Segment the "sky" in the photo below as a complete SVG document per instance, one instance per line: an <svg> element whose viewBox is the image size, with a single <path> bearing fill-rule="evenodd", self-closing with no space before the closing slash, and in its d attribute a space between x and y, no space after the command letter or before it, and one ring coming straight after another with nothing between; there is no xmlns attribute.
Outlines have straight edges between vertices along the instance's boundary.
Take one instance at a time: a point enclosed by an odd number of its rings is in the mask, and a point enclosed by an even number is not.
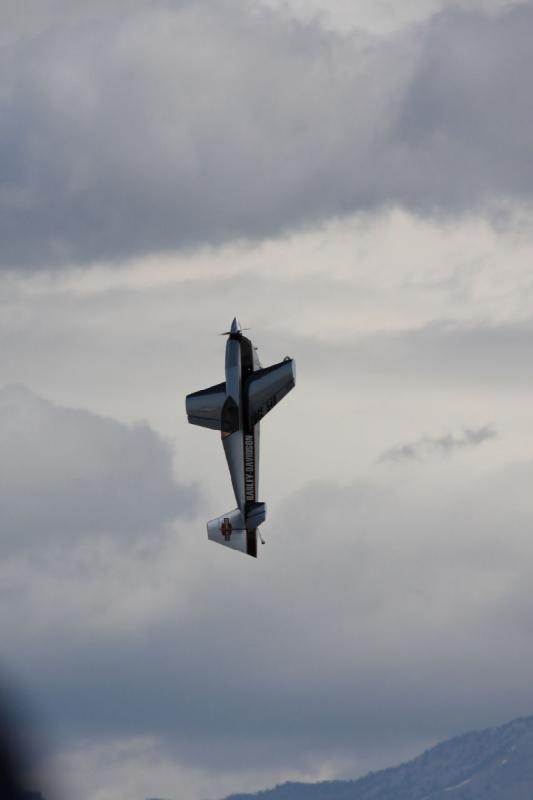
<svg viewBox="0 0 533 800"><path fill-rule="evenodd" d="M24 697L21 725L32 729L36 754L33 779L52 800L219 799L232 792L258 790L288 780L347 778L397 763L447 737L533 713L532 482L533 348L533 105L531 101L533 3L508 0L205 0L0 2L0 638L0 669L6 700ZM186 424L184 395L223 380L224 332L235 314L250 331L264 366L291 355L297 362L297 386L262 423L260 496L269 506L258 562L207 541L205 522L235 505L218 435Z"/></svg>

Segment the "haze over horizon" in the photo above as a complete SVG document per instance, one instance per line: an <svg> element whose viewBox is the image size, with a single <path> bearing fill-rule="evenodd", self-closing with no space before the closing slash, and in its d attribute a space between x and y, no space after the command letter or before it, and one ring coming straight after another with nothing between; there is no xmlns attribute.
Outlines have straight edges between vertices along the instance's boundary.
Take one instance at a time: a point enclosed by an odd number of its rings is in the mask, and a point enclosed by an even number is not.
<svg viewBox="0 0 533 800"><path fill-rule="evenodd" d="M0 379L0 629L3 643L0 669L33 710L42 745L43 773L53 776L54 797L99 800L161 797L211 800L292 780L352 777L405 760L445 737L533 713L532 545L533 316L532 3L507 0L373 0L217 0L91 2L0 0L0 328L3 358ZM297 386L262 425L260 493L270 509L257 562L208 543L204 523L234 505L219 436L187 425L184 395L223 380L224 339L218 337L235 315L248 327L265 365L292 355L297 363Z"/></svg>

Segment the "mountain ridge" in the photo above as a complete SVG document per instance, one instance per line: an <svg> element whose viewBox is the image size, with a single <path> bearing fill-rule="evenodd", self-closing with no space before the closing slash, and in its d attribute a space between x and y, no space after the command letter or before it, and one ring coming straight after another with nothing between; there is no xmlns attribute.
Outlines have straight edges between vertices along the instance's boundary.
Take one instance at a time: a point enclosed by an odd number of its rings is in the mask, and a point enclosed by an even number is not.
<svg viewBox="0 0 533 800"><path fill-rule="evenodd" d="M315 783L288 782L253 794L238 793L227 796L224 800L452 800L533 800L533 716L518 718L502 725L465 733L439 743L408 762L371 773L355 780L332 780Z"/></svg>

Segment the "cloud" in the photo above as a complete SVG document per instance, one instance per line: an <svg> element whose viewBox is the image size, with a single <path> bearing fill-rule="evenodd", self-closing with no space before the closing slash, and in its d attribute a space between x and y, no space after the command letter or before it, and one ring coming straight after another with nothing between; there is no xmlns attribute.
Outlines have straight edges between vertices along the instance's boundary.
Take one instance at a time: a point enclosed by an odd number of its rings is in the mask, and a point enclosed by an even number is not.
<svg viewBox="0 0 533 800"><path fill-rule="evenodd" d="M296 337L288 344L294 352L298 352L307 369L319 370L331 378L346 370L346 363L350 364L350 374L366 382L371 376L374 382L386 383L401 380L408 380L421 385L447 387L484 387L493 389L530 389L533 378L529 371L524 368L533 337L531 321L512 323L488 324L481 322L465 323L446 320L436 320L429 324L410 329L369 333L330 343L306 337Z"/></svg>
<svg viewBox="0 0 533 800"><path fill-rule="evenodd" d="M355 774L417 750L421 744L466 728L511 718L533 704L528 666L533 650L527 619L531 611L530 591L526 591L533 555L530 538L533 509L527 490L533 471L531 462L483 475L430 472L399 485L361 479L342 485L316 481L294 494L275 510L276 526L261 553L261 561L253 564L206 543L202 536L196 559L187 544L187 569L195 578L186 585L187 613L167 613L154 624L137 626L133 635L117 626L112 636L66 637L53 633L54 647L41 653L38 672L31 675L31 686L45 701L49 716L64 732L66 749L85 741L88 752L106 742L123 741L126 764L132 757L127 743L156 736L157 760L198 776L193 796L218 796L218 785L254 785L247 764L258 765L255 787L270 777ZM93 771L87 796L98 796L99 776ZM172 798L173 773L157 791ZM507 652L518 654L511 665ZM29 642L27 655L38 649Z"/></svg>
<svg viewBox="0 0 533 800"><path fill-rule="evenodd" d="M500 461L529 456L524 431L531 430L531 323L523 321L531 291L528 241L517 264L513 237L501 251L489 236L480 250L476 227L444 228L438 238L394 240L375 258L386 228L378 226L363 243L360 222L336 252L338 227L328 233L333 249L325 251L319 231L302 250L236 248L204 256L197 276L195 255L176 271L172 261L138 264L138 271L89 271L48 276L2 276L4 374L33 385L59 403L11 397L25 425L5 410L6 475L19 448L26 453L12 499L3 497L13 517L29 521L18 542L6 542L0 563L0 629L11 666L41 705L61 764L52 775L73 775L66 797L128 799L137 785L143 796L178 797L182 786L193 800L272 785L280 780L349 776L414 755L437 738L516 716L532 707L531 664L531 463L499 468ZM222 378L224 341L211 335L227 325L228 307L245 308L265 364L289 353L298 361L298 386L262 428L261 494L270 507L264 546L256 565L206 541L204 520L232 506L231 488L218 436L188 426L175 398ZM429 458L421 470L389 470L375 464L376 456L393 442L416 442L419 431L439 431L443 418L458 439L465 420L493 420L502 434L495 446L468 451L468 458ZM102 474L122 486L134 509L138 493L151 509L145 532L127 517L95 516L75 479L86 485ZM174 481L167 448L153 427L179 442L173 468L202 486L207 495L200 509L181 481ZM153 471L164 496L152 503L149 474ZM54 513L40 500L39 483L49 487ZM119 424L148 413L151 427ZM417 262L395 259L398 251L416 250ZM128 462L140 464L137 478L124 469ZM487 251L498 267L487 278ZM87 464L69 454L86 451ZM30 446L32 431L43 447Z"/></svg>
<svg viewBox="0 0 533 800"><path fill-rule="evenodd" d="M479 428L473 429L465 428L461 436L456 436L449 434L438 437L423 437L414 441L394 446L383 452L379 460L397 463L414 460L419 460L432 455L449 455L455 451L475 447L498 436L491 426L486 425Z"/></svg>
<svg viewBox="0 0 533 800"><path fill-rule="evenodd" d="M54 773L59 781L63 770L81 778L83 799L105 796L127 800L133 783L136 762L145 796L175 797L181 779L192 798L219 797L239 788L255 789L288 778L313 779L355 774L411 756L438 737L513 717L533 703L527 666L533 657L529 632L532 504L529 491L533 470L529 462L502 469L485 464L480 475L473 460L430 459L422 473L354 478L353 459L368 418L373 431L382 426L374 395L371 418L353 412L361 399L352 382L369 383L348 345L321 345L338 360L315 365L313 388L329 390L324 401L304 389L312 360L323 356L320 343L310 342L301 384L264 430L261 480L271 510L260 560L255 565L205 541L205 521L211 508L196 508L187 489L174 481L166 445L151 431L47 402L20 388L2 392L4 475L13 478L2 499L14 519L27 519L18 543L5 541L0 567L0 631L11 647L6 655L41 706L60 755ZM82 489L97 477L121 485L135 510L138 494L151 509L147 526L128 530L132 517L94 516ZM202 456L191 474L208 483L214 473L232 494L217 436L187 428L183 419L180 436L188 432ZM312 426L342 390L347 393L351 427L329 417L322 441ZM209 374L224 344L209 338L202 370ZM327 478L295 489L304 472L304 461ZM128 329L114 295L109 307L110 320ZM53 515L36 490L41 482L49 490ZM429 328L424 333L439 342L451 332ZM402 364L393 375L393 385L406 386ZM461 352L461 333L454 329L453 353ZM230 506L212 499L213 515ZM151 493L150 472L164 494ZM370 364L377 340L365 343ZM337 368L345 383L330 380ZM330 448L333 468L323 467ZM414 365L420 353L415 347L409 357ZM139 306L133 305L131 319L139 319ZM505 652L519 654L510 665ZM274 354L279 341L268 341ZM449 402L439 389L439 403Z"/></svg>
<svg viewBox="0 0 533 800"><path fill-rule="evenodd" d="M306 22L319 20L321 24L330 29L345 33L355 30L363 30L383 36L396 32L423 21L444 9L454 8L472 12L480 10L487 14L495 14L513 5L519 5L524 0L411 0L407 3L391 7L387 0L361 0L355 5L349 0L330 0L326 6L321 0L261 0L267 5L273 8L290 9L291 14L297 18Z"/></svg>
<svg viewBox="0 0 533 800"><path fill-rule="evenodd" d="M64 544L103 533L133 542L152 531L156 533L178 516L189 516L196 500L195 490L176 485L172 473L172 453L170 447L144 423L130 427L83 410L62 408L38 397L24 387L15 386L0 389L0 439L2 443L0 462L0 524L2 531L0 546L4 557L11 548L20 549L44 541Z"/></svg>
<svg viewBox="0 0 533 800"><path fill-rule="evenodd" d="M412 31L385 39L354 33L346 37L237 0L218 3L204 1L173 6L163 3L145 9L52 27L37 36L23 38L2 49L0 67L1 158L0 221L3 267L53 265L113 259L225 241L268 237L350 212L402 205L419 213L463 213L509 197L530 202L533 184L528 155L533 117L523 98L533 59L529 45L533 11L528 3L495 15L449 10Z"/></svg>
<svg viewBox="0 0 533 800"><path fill-rule="evenodd" d="M159 615L172 596L172 586L160 569L161 560L180 557L175 525L192 518L198 499L197 487L177 484L173 474L173 455L170 446L146 424L126 425L81 409L66 408L44 400L20 385L0 389L0 584L4 602L0 611L0 627L9 631L14 650L28 635L42 646L51 629L90 639L95 631L134 628ZM172 580L180 570L173 569Z"/></svg>

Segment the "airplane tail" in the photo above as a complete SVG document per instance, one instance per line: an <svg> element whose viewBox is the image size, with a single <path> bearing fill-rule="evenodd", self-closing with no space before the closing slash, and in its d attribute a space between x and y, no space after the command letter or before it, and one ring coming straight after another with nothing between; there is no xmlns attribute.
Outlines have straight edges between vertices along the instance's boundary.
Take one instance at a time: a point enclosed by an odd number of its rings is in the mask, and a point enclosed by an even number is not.
<svg viewBox="0 0 533 800"><path fill-rule="evenodd" d="M253 557L257 557L257 540L258 536L257 529L266 519L266 505L262 503L247 503L244 516L238 508L208 522L207 526L208 538L216 542L247 554Z"/></svg>
<svg viewBox="0 0 533 800"><path fill-rule="evenodd" d="M256 528L265 522L266 516L266 504L262 502L248 502L246 505L246 527L249 529Z"/></svg>

